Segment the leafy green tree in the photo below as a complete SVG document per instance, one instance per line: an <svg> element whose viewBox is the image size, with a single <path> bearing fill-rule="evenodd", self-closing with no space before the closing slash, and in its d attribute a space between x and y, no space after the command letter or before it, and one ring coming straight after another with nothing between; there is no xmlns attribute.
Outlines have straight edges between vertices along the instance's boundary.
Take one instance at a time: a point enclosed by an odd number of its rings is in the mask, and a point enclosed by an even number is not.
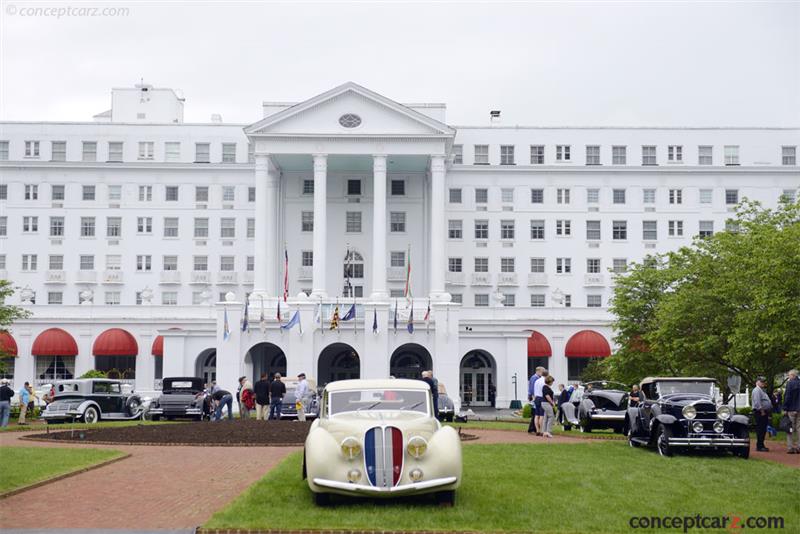
<svg viewBox="0 0 800 534"><path fill-rule="evenodd" d="M18 320L29 316L30 312L18 306L9 305L4 302L14 293L14 289L10 281L0 279L0 331L6 331L9 326ZM0 345L0 373L5 372L5 358L10 355L5 353L4 348Z"/></svg>

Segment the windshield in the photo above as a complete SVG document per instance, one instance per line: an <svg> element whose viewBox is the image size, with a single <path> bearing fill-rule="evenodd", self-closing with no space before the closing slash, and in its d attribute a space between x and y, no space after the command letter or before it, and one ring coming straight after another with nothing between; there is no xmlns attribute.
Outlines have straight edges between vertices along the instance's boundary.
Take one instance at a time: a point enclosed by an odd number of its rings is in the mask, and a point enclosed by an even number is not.
<svg viewBox="0 0 800 534"><path fill-rule="evenodd" d="M711 396L713 393L713 382L707 381L665 381L657 383L657 390L659 397L677 394L701 394Z"/></svg>
<svg viewBox="0 0 800 534"><path fill-rule="evenodd" d="M416 390L382 389L371 389L367 390L331 392L329 403L330 416L346 412L392 410L419 412L423 414L428 414L428 391Z"/></svg>

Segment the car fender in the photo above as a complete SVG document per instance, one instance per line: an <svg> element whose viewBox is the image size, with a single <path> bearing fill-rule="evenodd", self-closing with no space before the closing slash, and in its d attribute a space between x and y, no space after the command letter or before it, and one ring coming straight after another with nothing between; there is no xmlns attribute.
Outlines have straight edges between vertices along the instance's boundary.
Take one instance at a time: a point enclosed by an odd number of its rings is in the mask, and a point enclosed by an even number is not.
<svg viewBox="0 0 800 534"><path fill-rule="evenodd" d="M455 484L451 489L456 489L461 483L463 465L462 460L462 449L461 440L455 428L446 424L435 432L428 443L428 448L420 463L428 479L456 476L457 480Z"/></svg>
<svg viewBox="0 0 800 534"><path fill-rule="evenodd" d="M595 406L594 402L590 399L583 399L580 405L579 415L579 419L583 418L590 419L592 410Z"/></svg>
<svg viewBox="0 0 800 534"><path fill-rule="evenodd" d="M318 492L322 490L312 483L315 478L336 479L339 471L352 465L360 468L363 464L363 453L357 458L352 461L348 461L341 452L340 444L330 432L318 425L316 427L312 426L305 441L304 458L307 480L310 490Z"/></svg>
<svg viewBox="0 0 800 534"><path fill-rule="evenodd" d="M675 416L668 414L660 414L655 417L655 421L661 424L666 425L672 425L676 423L677 419Z"/></svg>
<svg viewBox="0 0 800 534"><path fill-rule="evenodd" d="M632 436L639 432L640 426L638 408L634 407L627 410L626 417L630 432Z"/></svg>
<svg viewBox="0 0 800 534"><path fill-rule="evenodd" d="M562 410L565 417L569 423L573 425L577 425L578 423L577 411L576 406L572 403L568 402L563 405Z"/></svg>
<svg viewBox="0 0 800 534"><path fill-rule="evenodd" d="M89 406L93 406L97 411L101 418L103 413L99 405L95 401L89 400L84 400L78 407L77 409L80 413L82 417L86 410Z"/></svg>
<svg viewBox="0 0 800 534"><path fill-rule="evenodd" d="M734 414L731 418L731 423L734 424L739 424L747 426L749 426L749 420L747 416L740 414Z"/></svg>

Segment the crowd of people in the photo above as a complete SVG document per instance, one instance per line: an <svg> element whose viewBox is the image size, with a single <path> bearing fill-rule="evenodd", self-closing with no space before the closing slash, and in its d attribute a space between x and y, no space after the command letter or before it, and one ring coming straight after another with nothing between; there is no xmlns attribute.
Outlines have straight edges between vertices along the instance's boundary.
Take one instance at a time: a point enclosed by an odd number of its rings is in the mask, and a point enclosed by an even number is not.
<svg viewBox="0 0 800 534"><path fill-rule="evenodd" d="M556 410L558 410L559 418L563 417L563 412L560 407L563 397L567 402L572 391L567 390L563 384L559 384L559 394L557 398L552 387L554 379L545 368L540 366L536 368L535 372L529 380L528 393L528 401L532 403L532 413L531 422L528 429L528 433L549 438L553 437L552 430L556 417Z"/></svg>
<svg viewBox="0 0 800 534"><path fill-rule="evenodd" d="M254 384L244 376L238 378L239 385L235 394L235 400L238 406L239 418L248 419L254 414L257 420L280 420L283 401L287 391L286 386L280 373L275 373L271 380L264 372ZM234 395L230 392L217 385L216 381L212 381L197 397L204 399L204 412L211 421L220 421L223 417L223 413L226 409L228 419L234 419L233 410ZM304 372L297 375L297 382L294 392L297 417L298 421L305 421L312 394L311 389Z"/></svg>
<svg viewBox="0 0 800 534"><path fill-rule="evenodd" d="M15 393L9 385L9 380L4 378L0 382L0 428L8 426L11 413L11 399L18 394L20 407L18 419L18 425L27 425L28 416L33 417L35 414L36 400L39 398L30 382L25 382L18 392ZM52 401L54 394L54 389L52 386L48 393L44 394L41 400L43 401L45 405Z"/></svg>

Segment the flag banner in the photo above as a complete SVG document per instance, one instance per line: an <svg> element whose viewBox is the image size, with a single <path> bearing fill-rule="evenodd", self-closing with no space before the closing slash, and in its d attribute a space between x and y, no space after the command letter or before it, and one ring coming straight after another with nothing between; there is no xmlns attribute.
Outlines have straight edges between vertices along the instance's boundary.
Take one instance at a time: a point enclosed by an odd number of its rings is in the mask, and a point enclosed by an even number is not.
<svg viewBox="0 0 800 534"><path fill-rule="evenodd" d="M223 340L226 341L229 339L230 335L229 321L228 319L227 308L224 308L224 317L223 336Z"/></svg>
<svg viewBox="0 0 800 534"><path fill-rule="evenodd" d="M345 269L345 286L347 290L347 294L344 295L345 297L354 295L354 292L351 280L353 266L352 265L353 254L348 244L346 248L346 255L345 260L346 264Z"/></svg>
<svg viewBox="0 0 800 534"><path fill-rule="evenodd" d="M243 316L241 323L241 330L244 332L249 331L249 298L246 298L245 300Z"/></svg>
<svg viewBox="0 0 800 534"><path fill-rule="evenodd" d="M277 305L276 320L280 323L282 322L281 309L280 304L280 300L278 300Z"/></svg>
<svg viewBox="0 0 800 534"><path fill-rule="evenodd" d="M410 282L411 276L411 255L410 244L407 250L407 264L406 277L404 291L404 298L408 299L412 298L411 286Z"/></svg>
<svg viewBox="0 0 800 534"><path fill-rule="evenodd" d="M336 305L332 316L329 330L337 330L339 326L339 310L338 305Z"/></svg>
<svg viewBox="0 0 800 534"><path fill-rule="evenodd" d="M284 277L284 285L283 298L284 302L288 302L287 301L289 290L288 265L288 251L285 244L285 248Z"/></svg>
<svg viewBox="0 0 800 534"><path fill-rule="evenodd" d="M355 319L356 315L356 306L354 303L340 320L343 321L349 321Z"/></svg>
<svg viewBox="0 0 800 534"><path fill-rule="evenodd" d="M374 334L378 334L378 325L377 312L377 308L375 308L374 311L373 318L373 322L372 329Z"/></svg>
<svg viewBox="0 0 800 534"><path fill-rule="evenodd" d="M407 331L412 334L413 334L414 330L413 307L413 300L412 303L409 315L407 326Z"/></svg>
<svg viewBox="0 0 800 534"><path fill-rule="evenodd" d="M264 311L264 302L263 297L260 297L260 302L261 306L260 313L259 326L262 333L266 333L267 325L267 323Z"/></svg>
<svg viewBox="0 0 800 534"><path fill-rule="evenodd" d="M297 325L302 336L302 328L300 319L300 315L299 311L295 311L292 317L285 325L281 325L281 329L286 330L290 330Z"/></svg>
<svg viewBox="0 0 800 534"><path fill-rule="evenodd" d="M430 314L431 310L430 303L430 297L428 300L427 309L424 318L424 320L426 324L426 333L429 333L430 319Z"/></svg>
<svg viewBox="0 0 800 534"><path fill-rule="evenodd" d="M395 302L394 319L393 323L394 329L394 333L396 334L397 333L398 323L398 305L397 298Z"/></svg>

